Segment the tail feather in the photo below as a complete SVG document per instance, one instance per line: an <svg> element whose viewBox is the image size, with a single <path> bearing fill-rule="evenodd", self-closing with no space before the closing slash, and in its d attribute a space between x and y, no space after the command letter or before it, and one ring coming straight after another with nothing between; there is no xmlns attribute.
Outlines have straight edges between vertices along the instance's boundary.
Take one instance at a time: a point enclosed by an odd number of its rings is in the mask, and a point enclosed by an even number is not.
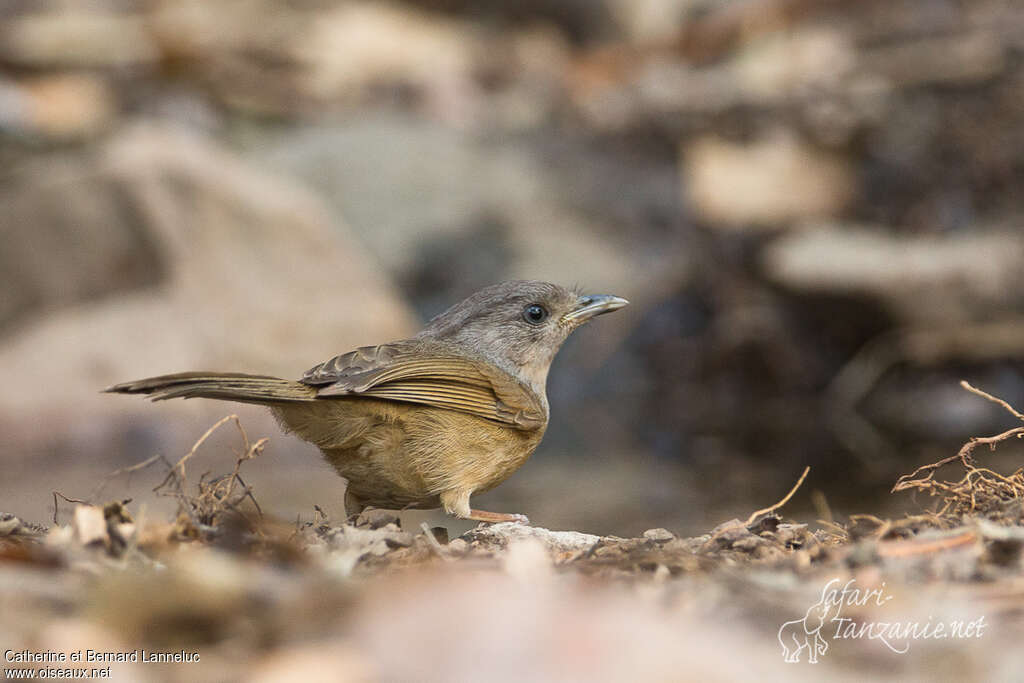
<svg viewBox="0 0 1024 683"><path fill-rule="evenodd" d="M159 376L115 385L103 390L110 393L147 394L155 401L181 397L186 398L199 397L260 404L310 401L316 399L316 389L298 382L269 376L214 372L188 372Z"/></svg>

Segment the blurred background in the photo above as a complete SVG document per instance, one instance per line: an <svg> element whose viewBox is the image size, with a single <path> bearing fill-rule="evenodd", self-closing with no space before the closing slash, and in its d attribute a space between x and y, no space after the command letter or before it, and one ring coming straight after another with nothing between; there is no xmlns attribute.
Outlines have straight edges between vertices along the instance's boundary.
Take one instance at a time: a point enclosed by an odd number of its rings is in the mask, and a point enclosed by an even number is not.
<svg viewBox="0 0 1024 683"><path fill-rule="evenodd" d="M788 513L822 516L888 509L895 477L953 452L967 437L1007 429L1007 415L957 387L963 378L1024 408L1024 5L1006 0L893 0L846 3L823 0L427 0L389 3L332 0L5 0L0 11L0 508L36 522L51 518L53 489L75 498L134 497L157 509L174 505L151 494L158 471L119 477L97 490L105 474L160 453L177 460L216 418L237 411L251 437L270 436L267 456L248 467L248 479L264 509L285 519L310 518L314 503L341 517L343 486L310 446L288 437L258 408L200 401L161 403L97 393L111 383L187 369L236 370L292 377L340 351L410 335L426 319L484 285L508 278L544 279L629 298L633 305L578 332L557 359L550 378L551 426L534 459L498 489L475 501L480 508L527 513L536 525L626 535L661 525L688 535L777 501L809 464L812 473ZM227 471L238 440L227 431L210 442L199 470Z"/></svg>

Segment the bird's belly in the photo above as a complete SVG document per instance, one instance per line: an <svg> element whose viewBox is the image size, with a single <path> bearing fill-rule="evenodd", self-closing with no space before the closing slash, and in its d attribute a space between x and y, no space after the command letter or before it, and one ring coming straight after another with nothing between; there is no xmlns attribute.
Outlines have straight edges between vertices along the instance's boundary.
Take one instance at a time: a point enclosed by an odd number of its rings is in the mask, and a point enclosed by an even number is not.
<svg viewBox="0 0 1024 683"><path fill-rule="evenodd" d="M299 420L290 420L286 411L277 410L281 421L298 435L320 446L325 457L348 482L349 492L366 505L389 508L431 508L439 506L439 494L445 491L483 492L497 486L522 465L535 449L543 434L543 429L527 431L512 428L481 418L449 410L370 399L329 401L323 420L333 419L330 429L308 423L309 413L304 411Z"/></svg>

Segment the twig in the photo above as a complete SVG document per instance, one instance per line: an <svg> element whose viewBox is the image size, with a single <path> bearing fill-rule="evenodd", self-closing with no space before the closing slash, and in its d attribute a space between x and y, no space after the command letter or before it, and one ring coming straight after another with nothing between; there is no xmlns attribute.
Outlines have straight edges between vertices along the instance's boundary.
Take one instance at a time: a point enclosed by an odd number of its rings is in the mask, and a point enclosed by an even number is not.
<svg viewBox="0 0 1024 683"><path fill-rule="evenodd" d="M432 550L443 560L449 562L453 559L446 553L441 545L437 540L430 528L426 522L421 522L420 526Z"/></svg>
<svg viewBox="0 0 1024 683"><path fill-rule="evenodd" d="M981 390L974 387L964 380L959 383L963 388L1001 406L1017 418L1024 421L1024 415L1011 406L1004 400L991 395Z"/></svg>
<svg viewBox="0 0 1024 683"><path fill-rule="evenodd" d="M837 537L845 539L845 538L849 538L849 533L846 529L832 521L823 519L819 519L816 521L825 528L825 531Z"/></svg>
<svg viewBox="0 0 1024 683"><path fill-rule="evenodd" d="M59 496L67 502L72 503L90 505L89 501L69 498L55 489L53 492L54 507L53 522L55 526L58 525L58 520L57 497Z"/></svg>
<svg viewBox="0 0 1024 683"><path fill-rule="evenodd" d="M861 520L865 520L872 523L876 524L876 529L872 532L875 537L880 538L884 537L894 526L892 520L887 519L883 520L875 515L869 514L854 514L850 516L850 521L855 523Z"/></svg>
<svg viewBox="0 0 1024 683"><path fill-rule="evenodd" d="M148 467L162 458L160 454L155 455L134 465L114 470L105 476L91 493L90 498L96 500L108 483L116 477L123 474L130 474L139 471ZM126 486L130 485L130 479L129 482Z"/></svg>
<svg viewBox="0 0 1024 683"><path fill-rule="evenodd" d="M826 497L824 493L819 489L814 489L811 494L811 501L815 508L818 515L825 520L832 522L834 518Z"/></svg>
<svg viewBox="0 0 1024 683"><path fill-rule="evenodd" d="M979 538L977 531L973 529L968 529L958 533L940 538L899 540L880 542L877 547L878 556L885 558L891 558L921 555L930 555L960 548L977 542Z"/></svg>
<svg viewBox="0 0 1024 683"><path fill-rule="evenodd" d="M260 516L263 516L260 507L251 493L251 491L240 477L240 468L243 462L254 458L261 454L264 447L268 443L269 439L265 438L261 438L254 444L250 445L247 436L240 423L238 423L239 428L243 437L245 444L245 452L237 459L235 467L230 478L228 488L223 498L229 502L234 489L234 482L237 480L244 488L244 493L238 502L248 496L253 502ZM230 501L227 505L231 505Z"/></svg>
<svg viewBox="0 0 1024 683"><path fill-rule="evenodd" d="M318 504L314 504L314 517L313 524L328 524L328 526L330 522L327 514ZM319 514L319 520L316 518Z"/></svg>
<svg viewBox="0 0 1024 683"><path fill-rule="evenodd" d="M873 523L879 526L883 525L887 520L883 520L876 515L865 513L860 513L856 514L851 514L849 517L851 521L856 522L860 520L865 520Z"/></svg>
<svg viewBox="0 0 1024 683"><path fill-rule="evenodd" d="M243 463L262 454L269 439L261 438L252 444L237 415L228 415L214 424L200 437L186 454L173 465L159 455L168 468L163 481L154 488L156 492L176 498L179 503L179 509L186 514L197 529L211 528L226 509L238 513L255 531L258 527L236 508L246 498L252 501L258 515L262 517L263 513L250 488L240 476L240 469ZM238 455L232 472L207 481L208 472L202 475L197 484L198 494L192 497L186 493L186 476L185 463L196 454L199 448L220 426L233 419L243 442L242 452ZM162 491L166 488L172 488L167 494ZM236 490L236 482L241 486L240 490Z"/></svg>
<svg viewBox="0 0 1024 683"><path fill-rule="evenodd" d="M971 470L977 469L971 453L979 443L989 445L991 449L995 450L995 445L1013 436L1019 438L1024 436L1024 427L1016 427L998 435L990 437L972 437L960 450L956 455L949 456L937 462L919 467L912 473L900 476L890 493L902 491L911 488L920 488L926 483L931 481L936 471L949 463L960 460L966 469Z"/></svg>
<svg viewBox="0 0 1024 683"><path fill-rule="evenodd" d="M1024 497L1024 469L1019 469L1009 476L1005 476L989 468L979 467L973 456L973 452L979 444L989 445L991 450L995 451L996 445L1011 438L1024 438L1024 427L1015 427L995 436L970 438L960 449L956 455L944 458L937 462L917 468L910 474L901 476L894 485L892 492L907 490L924 490L931 496L942 496L942 509L935 514L942 516L973 514L996 515L1002 513L1007 501L1021 501ZM961 381L962 388L1002 407L1014 416L1024 421L1024 415L1005 401L972 386L967 381ZM939 469L958 460L966 472L958 481L941 481L936 479L936 474Z"/></svg>
<svg viewBox="0 0 1024 683"><path fill-rule="evenodd" d="M766 508L756 511L750 515L745 523L746 526L750 526L760 516L774 511L785 505L792 497L800 487L809 472L810 468L808 465L794 486L784 498L775 504Z"/></svg>
<svg viewBox="0 0 1024 683"><path fill-rule="evenodd" d="M243 486L244 494L243 498L248 497L253 504L260 518L263 517L262 509L258 502L253 495L251 487L245 484L240 475L236 475L238 482ZM228 503L233 508L235 504ZM241 498L240 500L237 502L241 502Z"/></svg>
<svg viewBox="0 0 1024 683"><path fill-rule="evenodd" d="M181 506L186 506L187 502L187 497L184 491L184 481L175 468L165 456L159 454L159 458L166 468L166 474L164 479L157 485L153 488L153 492L163 496L175 497ZM164 493L163 489L173 483L175 489L169 493Z"/></svg>
<svg viewBox="0 0 1024 683"><path fill-rule="evenodd" d="M241 430L241 427L238 416L233 414L224 417L209 428L195 443L187 454L186 454L175 464L174 469L180 469L180 475L183 480L186 476L184 466L187 460L194 456L198 449L212 433L225 423L233 419ZM244 438L245 434L243 429L242 433Z"/></svg>

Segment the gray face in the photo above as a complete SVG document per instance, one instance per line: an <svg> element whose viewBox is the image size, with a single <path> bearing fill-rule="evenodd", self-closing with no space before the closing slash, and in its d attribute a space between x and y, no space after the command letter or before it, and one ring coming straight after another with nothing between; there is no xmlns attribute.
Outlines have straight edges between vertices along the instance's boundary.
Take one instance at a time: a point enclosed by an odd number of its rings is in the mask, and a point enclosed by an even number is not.
<svg viewBox="0 0 1024 683"><path fill-rule="evenodd" d="M554 284L536 281L509 281L485 288L431 320L418 337L450 341L489 359L529 384L539 393L543 394L548 367L559 348L573 330L594 316L626 305L626 301L617 297L601 296L585 296Z"/></svg>

